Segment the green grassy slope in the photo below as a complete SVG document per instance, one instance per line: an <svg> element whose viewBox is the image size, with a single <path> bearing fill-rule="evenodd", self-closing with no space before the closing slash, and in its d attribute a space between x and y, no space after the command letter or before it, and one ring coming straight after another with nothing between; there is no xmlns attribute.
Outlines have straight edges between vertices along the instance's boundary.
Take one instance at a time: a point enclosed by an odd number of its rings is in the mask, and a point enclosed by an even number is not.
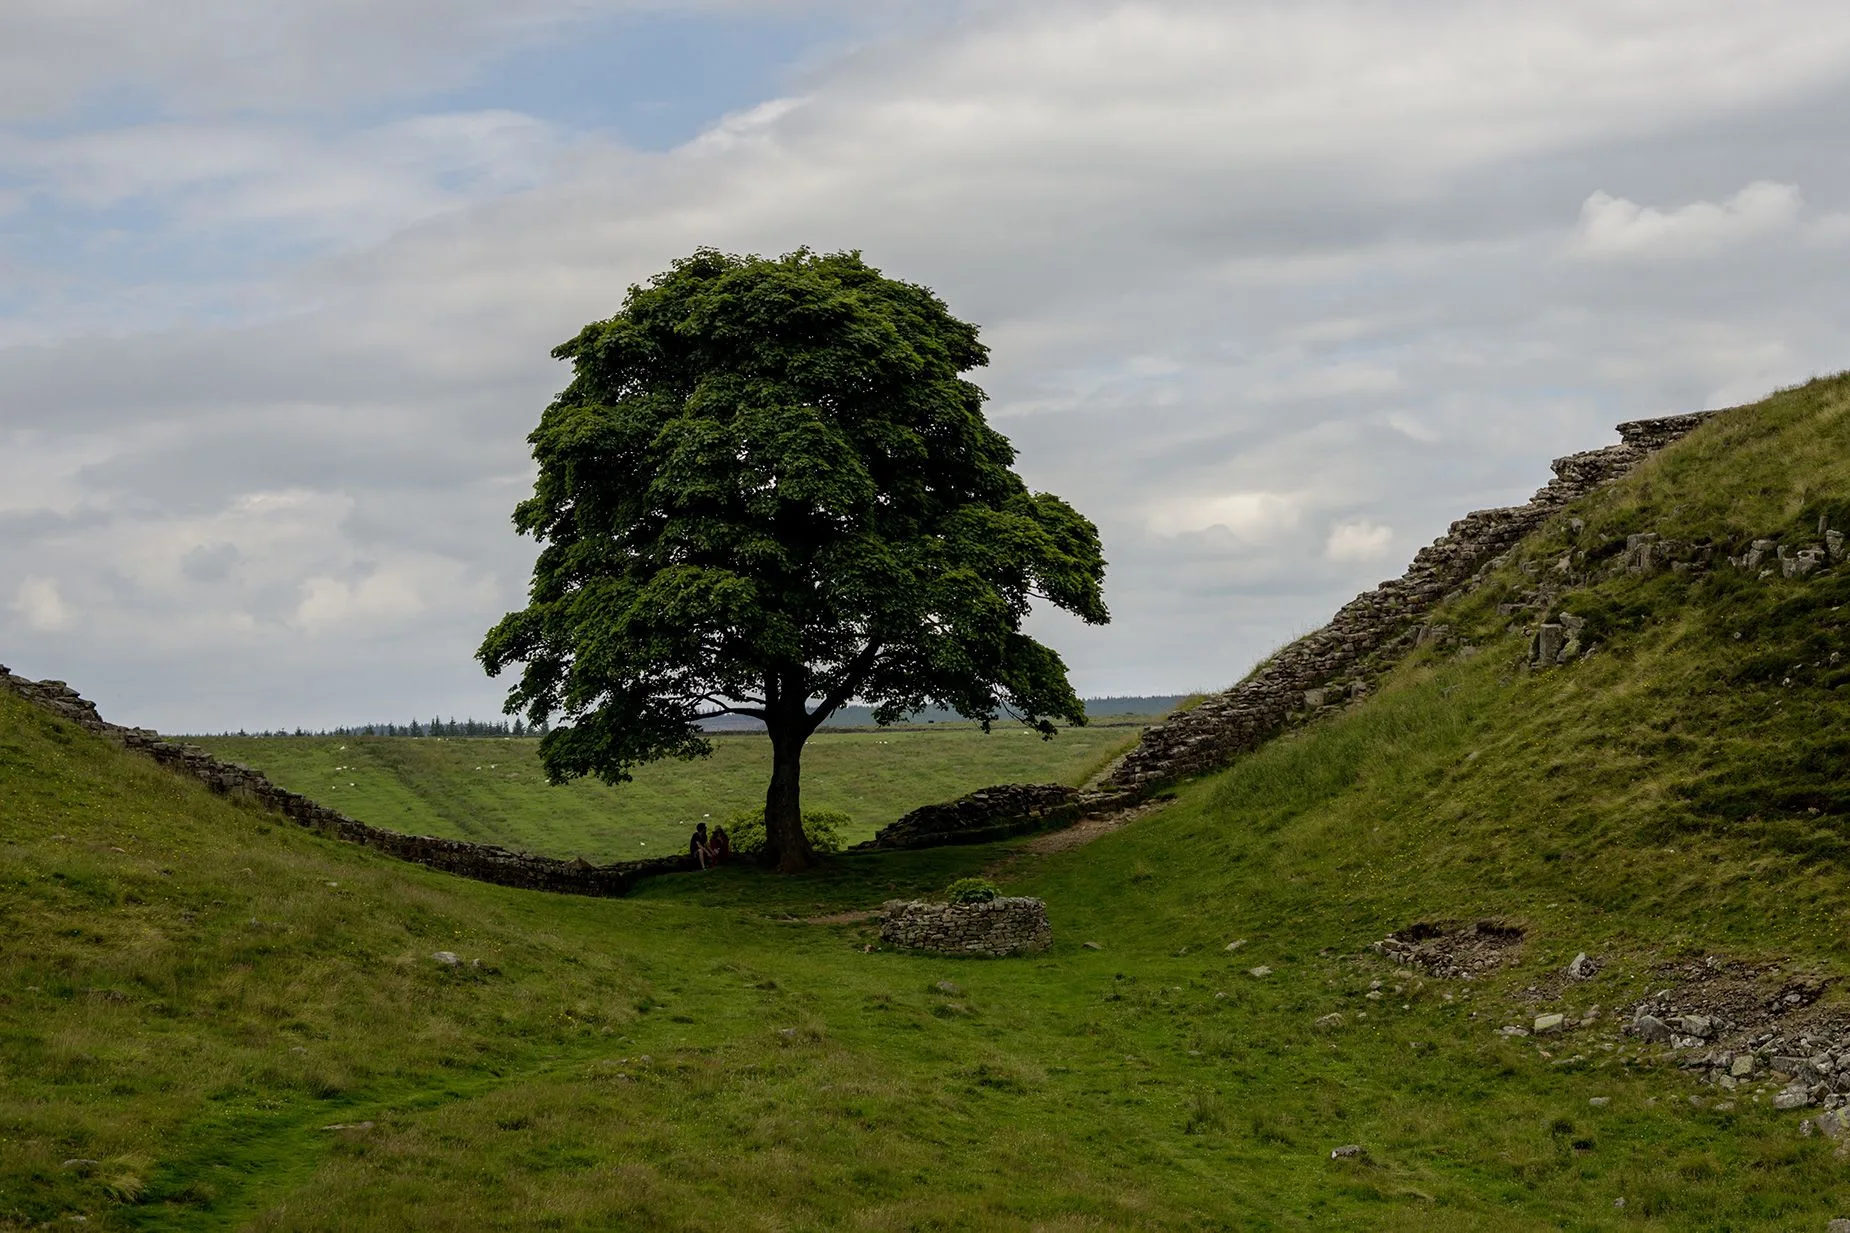
<svg viewBox="0 0 1850 1233"><path fill-rule="evenodd" d="M504 739L205 737L191 739L223 758L256 768L274 782L372 824L407 832L489 842L561 857L580 855L601 862L683 849L694 823L761 804L769 773L769 744L762 734L716 735L712 757L688 762L670 761L637 768L634 781L613 788L591 779L549 787L538 764L537 741ZM809 741L804 760L805 806L847 813L855 822L843 829L845 842L859 842L912 808L1004 782L1080 782L1135 739L1136 727L1117 722L1063 730L1050 742L1019 726L998 725L988 735L968 724L916 725L864 731L821 731Z"/></svg>
<svg viewBox="0 0 1850 1233"><path fill-rule="evenodd" d="M1495 605L1567 549L1565 518L1483 591L1444 614L1482 653L1411 660L1366 704L1274 743L1130 826L1078 850L1038 857L1020 846L858 856L792 880L741 869L652 881L627 901L577 900L459 882L276 826L3 698L0 711L0 1220L24 1226L78 1211L96 1228L642 1228L1811 1229L1837 1214L1844 1163L1751 1085L1724 1101L1613 1025L1674 959L1732 954L1824 976L1844 971L1847 694L1829 656L1846 652L1844 575L1791 580L1612 578L1566 601L1598 631L1600 651L1574 666L1533 673ZM1684 537L1799 531L1850 485L1850 388L1836 380L1792 392L1707 429L1584 511L1583 549L1644 528ZM865 950L867 925L814 917L932 888L994 862L1013 887L1046 896L1058 941L1035 959L964 963ZM1489 916L1527 928L1517 964L1473 982L1425 979L1370 953L1366 944L1416 920ZM1584 1012L1599 1003L1601 1019L1569 1036L1511 1039L1495 1030L1546 1009ZM1604 964L1590 982L1565 984L1560 967L1582 949ZM428 957L441 947L496 970L448 970Z"/></svg>

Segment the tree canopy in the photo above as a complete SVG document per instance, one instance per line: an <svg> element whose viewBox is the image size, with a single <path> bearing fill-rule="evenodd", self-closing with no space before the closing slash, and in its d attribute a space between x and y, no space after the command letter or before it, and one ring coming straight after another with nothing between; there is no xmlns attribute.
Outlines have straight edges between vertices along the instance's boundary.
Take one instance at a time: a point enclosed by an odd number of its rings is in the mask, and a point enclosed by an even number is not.
<svg viewBox="0 0 1850 1233"><path fill-rule="evenodd" d="M1013 469L1015 449L984 420L982 390L961 375L988 360L977 333L925 287L886 278L854 252L740 257L702 248L628 294L618 315L591 324L554 351L575 373L528 439L539 471L533 495L515 508L514 525L541 543L526 607L495 625L477 653L489 674L525 664L505 708L537 725L565 716L541 741L542 764L555 782L591 773L615 784L647 760L710 752L699 720L728 712L763 720L774 748L766 808L767 856L783 870L802 868L814 859L800 825L801 746L833 709L860 698L886 723L933 704L988 722L1007 712L1051 736L1053 720L1085 722L1060 656L1020 629L1036 600L1104 624L1103 557L1096 527L1056 495L1030 492Z"/></svg>

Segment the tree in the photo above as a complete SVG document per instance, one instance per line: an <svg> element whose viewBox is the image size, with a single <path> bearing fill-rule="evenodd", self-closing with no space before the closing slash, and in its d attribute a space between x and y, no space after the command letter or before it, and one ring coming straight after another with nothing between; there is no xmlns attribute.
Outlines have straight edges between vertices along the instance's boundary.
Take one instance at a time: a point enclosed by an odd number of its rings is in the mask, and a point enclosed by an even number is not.
<svg viewBox="0 0 1850 1233"><path fill-rule="evenodd" d="M710 753L698 722L725 713L761 719L772 743L773 767L766 797L767 861L788 872L814 863L801 823L800 764L805 741L832 711L856 698L872 705L881 724L936 704L989 724L1004 711L1052 736L1054 720L1086 720L1059 655L1020 630L1035 600L1101 625L1109 619L1101 592L1104 564L1096 527L1056 495L1030 492L1011 468L1015 449L982 416L983 391L960 375L988 360L974 326L956 319L929 289L884 277L854 252L818 255L804 249L774 260L702 249L628 294L618 315L589 325L552 355L572 361L574 376L528 438L539 470L533 495L515 509L515 528L541 542L526 608L508 615L488 633L477 655L490 676L524 663L504 709L524 713L537 730L556 712L570 720L546 732L539 750L554 783L590 773L617 784L644 761Z"/></svg>

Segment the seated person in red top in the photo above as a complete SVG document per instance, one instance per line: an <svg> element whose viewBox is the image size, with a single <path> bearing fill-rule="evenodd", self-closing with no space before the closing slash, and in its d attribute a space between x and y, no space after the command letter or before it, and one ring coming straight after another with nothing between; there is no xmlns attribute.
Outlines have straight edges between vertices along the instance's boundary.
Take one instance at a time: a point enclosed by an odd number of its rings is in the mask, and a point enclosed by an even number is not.
<svg viewBox="0 0 1850 1233"><path fill-rule="evenodd" d="M711 832L709 847L713 861L717 863L723 863L729 860L732 853L730 839L723 827L715 826Z"/></svg>

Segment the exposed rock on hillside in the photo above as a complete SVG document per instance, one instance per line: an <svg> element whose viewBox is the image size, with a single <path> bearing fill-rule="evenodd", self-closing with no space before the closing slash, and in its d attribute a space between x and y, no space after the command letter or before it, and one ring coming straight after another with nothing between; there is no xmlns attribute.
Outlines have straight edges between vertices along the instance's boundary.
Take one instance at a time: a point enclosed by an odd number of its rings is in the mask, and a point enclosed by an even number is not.
<svg viewBox="0 0 1850 1233"><path fill-rule="evenodd" d="M1373 944L1372 949L1386 957L1438 978L1471 980L1488 975L1506 964L1516 962L1525 933L1520 926L1504 921L1486 920L1460 926L1420 922Z"/></svg>

